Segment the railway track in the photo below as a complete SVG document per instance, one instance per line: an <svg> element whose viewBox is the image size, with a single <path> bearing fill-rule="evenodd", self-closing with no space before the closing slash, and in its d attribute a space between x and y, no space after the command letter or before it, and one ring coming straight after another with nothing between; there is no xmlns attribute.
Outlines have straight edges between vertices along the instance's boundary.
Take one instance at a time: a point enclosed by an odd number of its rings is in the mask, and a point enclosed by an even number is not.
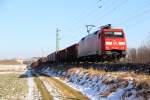
<svg viewBox="0 0 150 100"><path fill-rule="evenodd" d="M92 65L92 68L99 70L112 71L126 71L124 72L131 71L137 73L142 73L150 75L150 64L138 64L124 63L115 63L109 64L111 63L108 63L104 64L83 64L82 66L85 68L91 68Z"/></svg>
<svg viewBox="0 0 150 100"><path fill-rule="evenodd" d="M102 70L110 72L121 71L125 72L129 71L129 72L131 71L137 73L141 73L145 74L150 75L150 64L140 64L124 63L79 63L81 64L77 63L64 63L66 64L62 63L64 64L43 64L38 67L37 70L42 68L45 67L54 67L58 66L56 67L61 68L68 69L74 67L82 67L86 69L92 68L98 70Z"/></svg>

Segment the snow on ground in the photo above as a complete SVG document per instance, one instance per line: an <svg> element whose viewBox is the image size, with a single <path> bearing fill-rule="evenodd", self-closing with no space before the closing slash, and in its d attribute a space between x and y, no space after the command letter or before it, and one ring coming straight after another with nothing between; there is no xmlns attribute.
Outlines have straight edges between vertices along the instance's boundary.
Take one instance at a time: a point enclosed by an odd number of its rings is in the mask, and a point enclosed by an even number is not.
<svg viewBox="0 0 150 100"><path fill-rule="evenodd" d="M0 77L0 100L26 100L28 91L27 81L28 80L24 78L20 78L20 74L16 74L12 73L13 74L1 74ZM23 83L25 84L22 84Z"/></svg>
<svg viewBox="0 0 150 100"><path fill-rule="evenodd" d="M20 79L22 76L27 76L26 81L27 79L28 89L28 93L26 98L24 99L27 100L41 100L41 96L37 88L35 83L34 82L32 75L32 70L27 70L27 65L22 65L24 64L20 65L0 65L0 75L7 74L5 75L10 74L15 74L20 75ZM0 96L1 98L1 94Z"/></svg>
<svg viewBox="0 0 150 100"><path fill-rule="evenodd" d="M0 72L24 72L26 69L26 65L22 64L20 65L0 65Z"/></svg>
<svg viewBox="0 0 150 100"><path fill-rule="evenodd" d="M61 100L62 96L61 97L62 93L58 90L59 89L54 86L52 86L54 85L49 82L45 80L41 77L40 78L43 82L45 86L49 92L53 97L53 100Z"/></svg>
<svg viewBox="0 0 150 100"><path fill-rule="evenodd" d="M31 70L28 70L25 74L27 75L28 81L28 89L29 87L28 92L28 96L27 100L41 100L41 96L40 93L37 88L35 83L34 82L32 75L32 74Z"/></svg>
<svg viewBox="0 0 150 100"><path fill-rule="evenodd" d="M20 76L25 73L26 69L26 65L22 64L14 65L6 65L6 64L4 65L0 64L0 74L1 78L0 83L1 87L0 85L0 100L5 100L9 99L10 100L10 99L17 100L26 100L27 98L27 87L28 89L27 84L27 79L21 78ZM23 82L24 84L21 83ZM5 98L7 99L4 99Z"/></svg>
<svg viewBox="0 0 150 100"><path fill-rule="evenodd" d="M74 71L75 70L68 72L70 71L59 71L55 69L49 68L45 69L42 69L42 73L46 74L47 75L52 76L62 81L68 85L80 91L85 95L91 99L92 100L123 100L121 99L128 100L144 100L142 99L146 98L141 95L137 95L141 92L137 91L137 90L135 86L134 87L134 82L132 77L125 79L118 79L117 76L113 76L110 74L103 74L99 75L95 74L91 74L85 71L78 69ZM51 87L50 88L51 90L49 91L52 91ZM149 93L149 92L150 91L146 92Z"/></svg>

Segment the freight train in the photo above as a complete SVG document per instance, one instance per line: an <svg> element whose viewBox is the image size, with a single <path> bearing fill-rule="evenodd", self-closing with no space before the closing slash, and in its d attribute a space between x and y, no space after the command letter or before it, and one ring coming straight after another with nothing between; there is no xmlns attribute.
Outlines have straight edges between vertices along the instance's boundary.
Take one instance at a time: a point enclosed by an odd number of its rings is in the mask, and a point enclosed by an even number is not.
<svg viewBox="0 0 150 100"><path fill-rule="evenodd" d="M97 62L109 60L118 59L118 60L121 58L126 56L127 46L125 35L123 29L114 28L113 29L109 23L108 25L102 26L99 31L98 29L97 31L82 38L79 42L79 43L74 44L62 50L56 51L48 55L47 57L41 58L37 61L32 63L32 67L35 67L43 63L62 63L79 62L83 62L87 61L92 62Z"/></svg>

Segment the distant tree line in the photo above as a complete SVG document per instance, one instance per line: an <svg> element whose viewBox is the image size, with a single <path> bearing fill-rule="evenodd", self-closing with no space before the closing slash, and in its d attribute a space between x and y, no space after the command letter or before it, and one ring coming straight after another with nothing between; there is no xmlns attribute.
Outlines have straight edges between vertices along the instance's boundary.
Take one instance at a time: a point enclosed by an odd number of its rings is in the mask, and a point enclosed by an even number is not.
<svg viewBox="0 0 150 100"><path fill-rule="evenodd" d="M145 63L143 64L148 63L150 63L150 41L146 44L142 44L140 47L136 48L131 48L128 50L127 61L127 62L132 63Z"/></svg>

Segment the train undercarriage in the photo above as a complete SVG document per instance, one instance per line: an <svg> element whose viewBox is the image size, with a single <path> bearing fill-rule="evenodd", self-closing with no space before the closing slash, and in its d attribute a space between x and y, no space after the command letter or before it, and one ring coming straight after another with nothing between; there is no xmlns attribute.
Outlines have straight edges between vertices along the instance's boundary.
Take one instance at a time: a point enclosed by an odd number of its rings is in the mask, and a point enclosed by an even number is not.
<svg viewBox="0 0 150 100"><path fill-rule="evenodd" d="M112 61L118 61L122 58L125 58L126 54L126 51L116 50L112 50L110 51L105 51L100 54L85 56L81 57L77 59L78 62L82 61L83 62L89 61L90 62L97 62Z"/></svg>

